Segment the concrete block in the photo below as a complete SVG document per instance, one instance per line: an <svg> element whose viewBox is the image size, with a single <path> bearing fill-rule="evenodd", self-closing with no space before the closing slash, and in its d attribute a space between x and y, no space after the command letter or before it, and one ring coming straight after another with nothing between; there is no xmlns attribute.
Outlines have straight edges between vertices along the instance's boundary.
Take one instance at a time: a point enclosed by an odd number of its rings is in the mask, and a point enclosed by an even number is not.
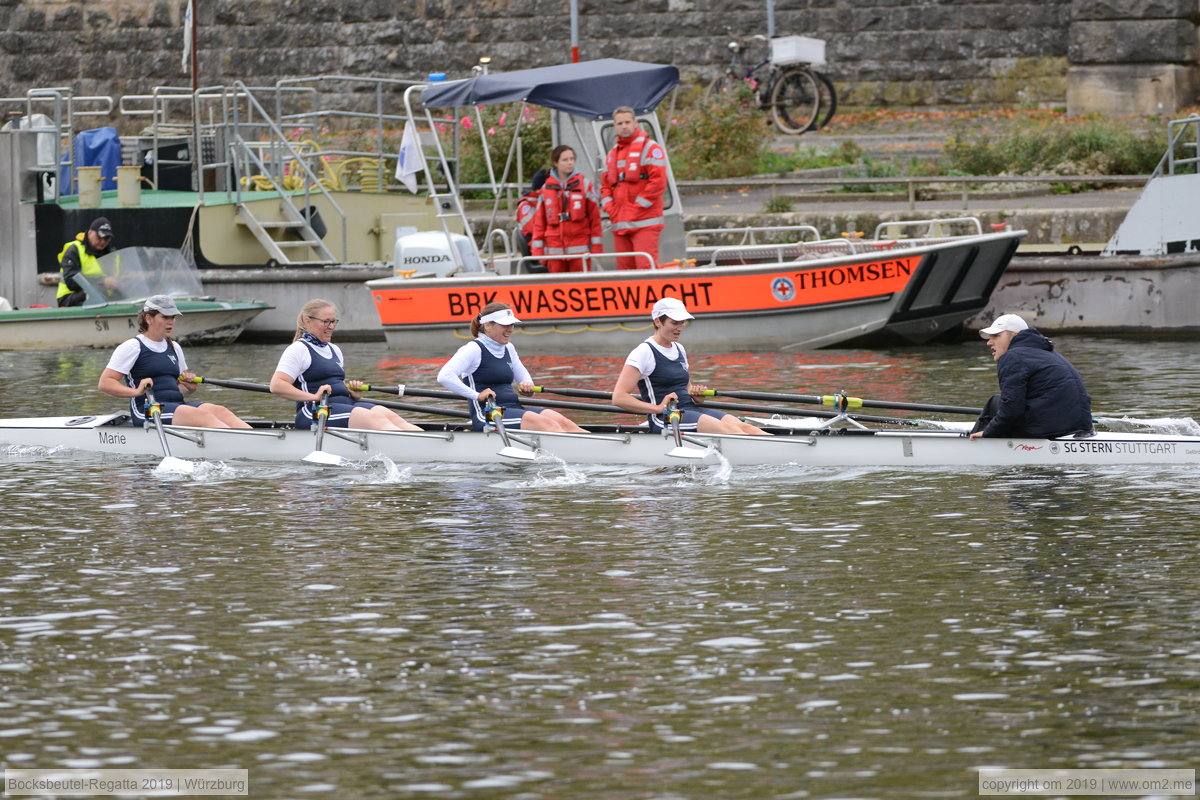
<svg viewBox="0 0 1200 800"><path fill-rule="evenodd" d="M1188 19L1155 19L1149 20L1080 21L1070 24L1068 56L1073 65L1161 62L1195 62L1197 53L1196 25Z"/></svg>
<svg viewBox="0 0 1200 800"><path fill-rule="evenodd" d="M1067 75L1067 106L1069 115L1081 115L1090 113L1151 114L1172 114L1178 110L1194 103L1200 84L1196 68L1173 64L1130 64L1126 65L1071 66Z"/></svg>

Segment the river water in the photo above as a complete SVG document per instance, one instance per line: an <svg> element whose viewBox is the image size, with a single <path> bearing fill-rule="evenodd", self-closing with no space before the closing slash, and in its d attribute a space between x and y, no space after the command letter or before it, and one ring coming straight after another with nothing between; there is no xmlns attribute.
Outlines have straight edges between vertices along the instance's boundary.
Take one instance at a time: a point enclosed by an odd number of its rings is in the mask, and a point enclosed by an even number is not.
<svg viewBox="0 0 1200 800"><path fill-rule="evenodd" d="M899 470L683 467L667 470L493 463L455 466L370 464L352 471L251 463L208 464L193 477L159 476L146 461L0 449L0 761L10 767L245 768L253 797L617 799L976 797L978 767L1197 767L1200 676L1200 477L1186 468ZM839 390L879 399L978 406L995 388L994 368L981 341L904 350L693 356L696 377L719 387L822 393ZM1200 404L1200 365L1194 342L1064 338L1058 344L1087 377L1097 410L1194 432ZM0 396L6 417L118 410L93 388L108 352L0 353ZM432 386L439 362L388 351L381 342L345 346L352 375L380 383ZM188 351L194 370L210 377L266 382L280 346L237 345ZM538 381L608 389L621 359L529 358ZM286 418L288 407L268 396L209 387L201 395L252 418Z"/></svg>

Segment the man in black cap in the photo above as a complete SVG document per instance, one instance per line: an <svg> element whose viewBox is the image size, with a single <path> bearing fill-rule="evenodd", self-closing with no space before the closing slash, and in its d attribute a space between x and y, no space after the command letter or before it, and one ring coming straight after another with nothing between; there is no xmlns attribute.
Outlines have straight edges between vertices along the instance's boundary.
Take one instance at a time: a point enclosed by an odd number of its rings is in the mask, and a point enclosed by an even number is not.
<svg viewBox="0 0 1200 800"><path fill-rule="evenodd" d="M107 293L117 288L116 278L105 274L99 263L99 258L113 251L111 223L104 217L98 217L91 224L88 230L79 234L64 246L58 257L62 268L62 277L57 290L57 306L62 307L81 305L87 300L87 294L75 280L76 276L82 274L87 281L94 286L99 283Z"/></svg>

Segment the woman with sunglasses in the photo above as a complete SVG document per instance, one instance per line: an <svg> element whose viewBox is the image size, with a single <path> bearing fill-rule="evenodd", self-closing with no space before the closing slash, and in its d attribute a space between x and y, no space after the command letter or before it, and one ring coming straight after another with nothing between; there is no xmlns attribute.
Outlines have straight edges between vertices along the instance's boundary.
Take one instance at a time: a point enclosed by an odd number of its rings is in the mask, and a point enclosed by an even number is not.
<svg viewBox="0 0 1200 800"><path fill-rule="evenodd" d="M510 341L515 325L520 322L506 303L492 302L483 307L471 322L470 329L474 339L461 347L440 370L437 380L443 387L467 399L473 430L481 431L485 429L484 406L489 400L502 411L504 427L526 430L586 433L588 432L560 413L551 409L522 406L517 392L531 395L533 388L532 377L521 361Z"/></svg>
<svg viewBox="0 0 1200 800"><path fill-rule="evenodd" d="M146 299L137 319L138 335L118 345L100 377L97 388L110 396L129 399L132 425L141 426L147 422L147 392L151 391L160 407L162 423L193 427L224 428L250 428L249 424L239 418L226 407L211 403L189 402L185 399L199 388L188 368L181 346L171 337L176 319L181 313L173 299L165 295L156 295Z"/></svg>
<svg viewBox="0 0 1200 800"><path fill-rule="evenodd" d="M329 409L326 426L372 430L421 430L386 407L361 400L362 381L346 381L343 353L330 341L338 323L336 306L328 300L314 299L304 305L297 318L297 329L294 340L284 351L270 382L270 391L277 396L297 402L295 422L297 430L309 430L313 424L315 408L322 396L326 396Z"/></svg>

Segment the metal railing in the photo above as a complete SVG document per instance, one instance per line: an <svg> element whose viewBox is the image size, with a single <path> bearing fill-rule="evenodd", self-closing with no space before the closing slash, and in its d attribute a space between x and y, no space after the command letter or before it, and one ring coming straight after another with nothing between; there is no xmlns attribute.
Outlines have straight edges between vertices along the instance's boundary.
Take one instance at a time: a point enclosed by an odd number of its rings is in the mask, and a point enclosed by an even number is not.
<svg viewBox="0 0 1200 800"><path fill-rule="evenodd" d="M66 192L59 186L56 194L73 194L77 189L74 146L69 147L63 152L63 140L73 144L75 140L75 121L76 117L108 116L113 110L113 100L111 96L76 96L71 87L41 87L28 90L23 97L0 98L0 105L17 104L25 106L24 116L31 119L35 113L43 113L42 108L48 102L51 113L46 115L53 123L53 128L29 127L24 130L54 134L54 155L52 164L38 164L38 171L54 173L63 168L67 170L67 183ZM101 107L89 109L77 106L98 103Z"/></svg>
<svg viewBox="0 0 1200 800"><path fill-rule="evenodd" d="M968 207L970 188L974 185L1008 183L1047 184L1069 184L1144 185L1154 175L1080 175L1044 176L997 175L993 176L930 176L855 178L808 178L757 176L714 180L678 180L679 188L698 189L713 191L739 189L747 187L759 187L775 189L771 196L778 196L778 189L786 187L805 187L904 186L907 190L907 199L910 209L915 209L917 199L916 186L936 184L960 184L964 210ZM887 199L886 193L862 192L857 196L868 195L878 199Z"/></svg>
<svg viewBox="0 0 1200 800"><path fill-rule="evenodd" d="M1195 116L1169 122L1167 136L1167 148L1152 177L1157 177L1162 174L1174 175L1179 174L1179 168L1190 164L1192 172L1200 172L1200 116ZM1194 156L1177 158L1174 153L1178 147L1190 148ZM1192 130L1191 141L1183 141L1189 130Z"/></svg>

